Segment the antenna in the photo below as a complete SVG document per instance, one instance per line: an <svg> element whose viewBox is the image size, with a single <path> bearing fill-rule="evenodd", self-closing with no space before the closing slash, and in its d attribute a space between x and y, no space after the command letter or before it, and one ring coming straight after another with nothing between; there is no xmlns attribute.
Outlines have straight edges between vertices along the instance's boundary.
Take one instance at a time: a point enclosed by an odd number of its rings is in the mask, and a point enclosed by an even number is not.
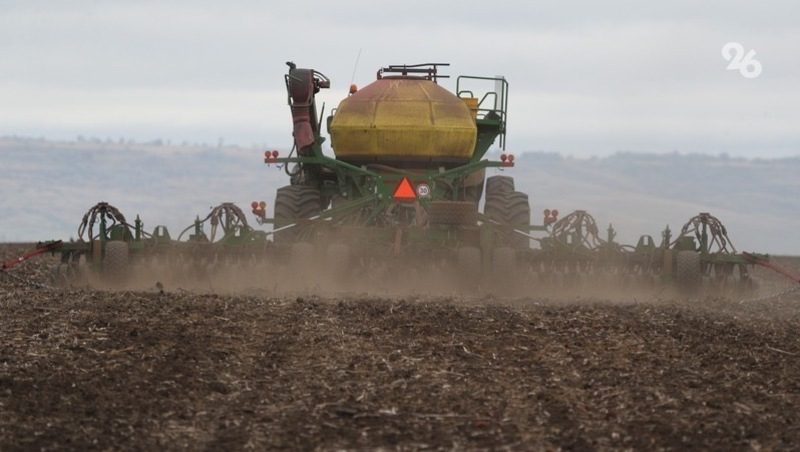
<svg viewBox="0 0 800 452"><path fill-rule="evenodd" d="M362 55L362 48L359 48L359 50L357 56L355 60L352 74L350 84L351 86L354 82L354 80L358 64L359 64L361 53ZM349 90L349 86L348 87Z"/></svg>

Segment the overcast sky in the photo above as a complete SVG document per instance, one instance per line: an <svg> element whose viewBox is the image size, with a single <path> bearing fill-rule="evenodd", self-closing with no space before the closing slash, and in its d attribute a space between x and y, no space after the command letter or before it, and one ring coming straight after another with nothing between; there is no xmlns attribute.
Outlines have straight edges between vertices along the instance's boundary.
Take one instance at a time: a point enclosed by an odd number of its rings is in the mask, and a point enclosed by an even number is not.
<svg viewBox="0 0 800 452"><path fill-rule="evenodd" d="M543 150L578 156L605 155L618 151L726 153L751 157L800 155L800 3L796 1L527 1L341 1L184 1L0 1L0 133L72 139L78 135L216 143L220 137L230 144L289 146L291 129L282 79L287 59L321 71L332 78L332 89L322 96L329 108L345 95L352 78L360 87L372 81L378 66L397 63L450 62L450 74L505 75L511 83L508 146L515 151ZM753 50L764 71L755 79L727 69L720 50L727 42L740 42L747 51Z"/></svg>

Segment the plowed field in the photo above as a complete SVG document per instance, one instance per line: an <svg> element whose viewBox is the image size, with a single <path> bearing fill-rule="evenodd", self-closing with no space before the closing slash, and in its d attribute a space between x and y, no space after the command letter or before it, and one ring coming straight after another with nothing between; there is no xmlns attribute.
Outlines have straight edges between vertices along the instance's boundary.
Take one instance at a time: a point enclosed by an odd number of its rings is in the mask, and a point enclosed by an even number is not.
<svg viewBox="0 0 800 452"><path fill-rule="evenodd" d="M759 303L720 299L684 301L587 298L579 300L405 297L224 295L165 288L139 291L57 290L32 287L24 281L43 281L45 258L0 275L0 450L186 449L190 450L287 449L590 449L704 449L797 448L800 440L800 292ZM0 254L6 258L22 248L5 246Z"/></svg>

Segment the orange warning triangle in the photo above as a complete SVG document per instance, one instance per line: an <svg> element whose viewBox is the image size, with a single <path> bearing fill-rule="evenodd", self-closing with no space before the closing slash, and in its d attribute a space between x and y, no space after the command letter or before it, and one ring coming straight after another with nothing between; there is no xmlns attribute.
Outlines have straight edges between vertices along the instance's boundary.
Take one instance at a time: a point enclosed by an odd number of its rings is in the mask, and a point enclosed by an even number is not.
<svg viewBox="0 0 800 452"><path fill-rule="evenodd" d="M395 189L393 195L394 199L398 201L412 201L416 200L416 193L410 181L407 177L403 177Z"/></svg>

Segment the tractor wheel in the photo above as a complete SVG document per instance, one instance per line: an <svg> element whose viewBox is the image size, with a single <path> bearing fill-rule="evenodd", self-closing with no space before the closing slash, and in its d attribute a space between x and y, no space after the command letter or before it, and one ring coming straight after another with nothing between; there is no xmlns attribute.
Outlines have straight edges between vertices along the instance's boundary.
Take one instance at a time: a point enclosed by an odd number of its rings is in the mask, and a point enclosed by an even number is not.
<svg viewBox="0 0 800 452"><path fill-rule="evenodd" d="M505 221L505 196L502 194L490 194L492 195L487 195L484 206L484 214L493 220L502 223Z"/></svg>
<svg viewBox="0 0 800 452"><path fill-rule="evenodd" d="M476 282L480 279L482 271L482 257L480 248L476 247L466 246L457 249L457 267L462 278L467 281Z"/></svg>
<svg viewBox="0 0 800 452"><path fill-rule="evenodd" d="M509 223L516 228L521 230L526 233L529 233L530 219L530 207L528 195L521 192L514 191L509 194L508 199L508 214ZM513 247L520 248L528 248L530 243L530 239L523 235L514 232L510 240Z"/></svg>
<svg viewBox="0 0 800 452"><path fill-rule="evenodd" d="M320 191L314 187L298 185L289 185L278 189L276 194L274 215L275 219L274 228L278 228L295 223L299 220L306 219L319 215L322 210ZM296 226L285 230L275 233L274 238L275 242L291 242L296 238L299 230Z"/></svg>
<svg viewBox="0 0 800 452"><path fill-rule="evenodd" d="M515 188L514 179L509 176L496 175L487 178L485 183L487 200L490 195L502 193L513 192Z"/></svg>
<svg viewBox="0 0 800 452"><path fill-rule="evenodd" d="M700 254L695 251L679 251L676 256L676 281L679 289L686 294L693 294L699 291L702 279Z"/></svg>
<svg viewBox="0 0 800 452"><path fill-rule="evenodd" d="M503 225L509 226L507 244L515 248L525 248L529 247L529 239L525 236L515 232L511 229L518 229L526 233L530 224L530 209L528 195L524 193L515 191L487 194L484 210L485 215L491 219Z"/></svg>
<svg viewBox="0 0 800 452"><path fill-rule="evenodd" d="M105 254L102 262L102 266L104 277L108 282L115 283L122 283L128 274L129 264L129 248L127 242L114 240L105 243Z"/></svg>
<svg viewBox="0 0 800 452"><path fill-rule="evenodd" d="M493 220L502 223L507 223L507 217L506 194L514 191L514 181L512 177L506 176L491 176L486 179L485 185L486 199L484 207L484 214Z"/></svg>

